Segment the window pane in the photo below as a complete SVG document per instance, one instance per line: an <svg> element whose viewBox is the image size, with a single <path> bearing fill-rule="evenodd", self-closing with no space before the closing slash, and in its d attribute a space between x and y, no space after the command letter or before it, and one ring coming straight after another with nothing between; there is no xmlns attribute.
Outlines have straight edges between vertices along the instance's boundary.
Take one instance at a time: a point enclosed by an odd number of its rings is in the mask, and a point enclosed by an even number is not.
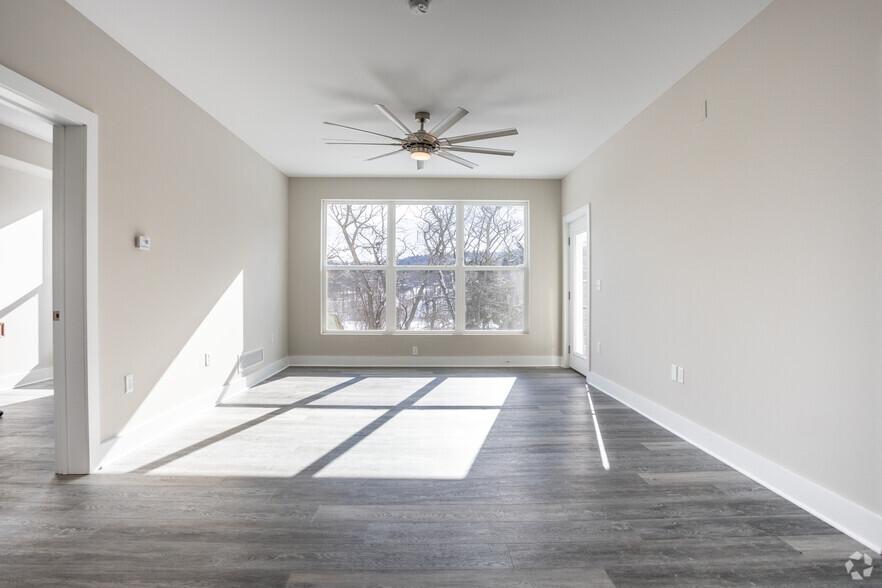
<svg viewBox="0 0 882 588"><path fill-rule="evenodd" d="M465 232L464 244L465 265L488 266L524 265L525 244L525 207L521 205L465 205L464 210Z"/></svg>
<svg viewBox="0 0 882 588"><path fill-rule="evenodd" d="M455 302L454 271L432 270L428 271L410 270L400 270L396 272L397 290L397 328L403 330L453 330L455 326Z"/></svg>
<svg viewBox="0 0 882 588"><path fill-rule="evenodd" d="M455 265L456 232L455 234L456 214L455 205L396 205L396 264L404 266L409 265Z"/></svg>
<svg viewBox="0 0 882 588"><path fill-rule="evenodd" d="M327 231L327 264L332 265L385 265L387 256L386 225L387 206L379 204L327 204Z"/></svg>
<svg viewBox="0 0 882 588"><path fill-rule="evenodd" d="M326 329L330 331L349 330L385 330L385 271L375 270L328 270L327 287L327 306Z"/></svg>
<svg viewBox="0 0 882 588"><path fill-rule="evenodd" d="M524 288L525 274L523 270L471 270L466 272L466 330L524 330Z"/></svg>

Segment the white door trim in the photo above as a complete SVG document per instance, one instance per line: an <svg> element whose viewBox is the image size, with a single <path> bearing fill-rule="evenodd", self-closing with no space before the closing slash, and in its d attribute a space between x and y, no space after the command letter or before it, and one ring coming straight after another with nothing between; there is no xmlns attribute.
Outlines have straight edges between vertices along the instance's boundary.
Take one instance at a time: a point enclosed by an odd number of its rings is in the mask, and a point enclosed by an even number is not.
<svg viewBox="0 0 882 588"><path fill-rule="evenodd" d="M56 445L56 472L62 474L86 474L98 467L100 442L98 359L98 116L84 108L0 64L0 100L12 107L37 116L55 125L53 151L53 309L60 312L60 320L54 322L54 358Z"/></svg>
<svg viewBox="0 0 882 588"><path fill-rule="evenodd" d="M587 204L562 217L562 254L563 268L562 303L563 315L562 338L562 358L561 366L566 368L570 367L568 348L570 337L570 320L569 303L567 296L570 281L569 270L570 265L568 241L569 235L569 224L584 218L588 229L590 248L590 204ZM589 302L589 314L592 305L590 304L591 288L588 292ZM590 346L587 355L590 370ZM590 313L589 315L589 326L590 324Z"/></svg>

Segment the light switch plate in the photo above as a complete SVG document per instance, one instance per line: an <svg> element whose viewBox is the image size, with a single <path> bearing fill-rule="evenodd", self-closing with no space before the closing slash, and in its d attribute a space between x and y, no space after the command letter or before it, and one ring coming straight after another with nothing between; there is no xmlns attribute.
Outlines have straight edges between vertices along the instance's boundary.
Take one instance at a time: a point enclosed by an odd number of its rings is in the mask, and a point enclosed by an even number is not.
<svg viewBox="0 0 882 588"><path fill-rule="evenodd" d="M670 376L672 381L677 381L678 371L676 363L671 365L671 369Z"/></svg>
<svg viewBox="0 0 882 588"><path fill-rule="evenodd" d="M678 366L677 371L677 379L678 383L684 383L684 369L682 366Z"/></svg>

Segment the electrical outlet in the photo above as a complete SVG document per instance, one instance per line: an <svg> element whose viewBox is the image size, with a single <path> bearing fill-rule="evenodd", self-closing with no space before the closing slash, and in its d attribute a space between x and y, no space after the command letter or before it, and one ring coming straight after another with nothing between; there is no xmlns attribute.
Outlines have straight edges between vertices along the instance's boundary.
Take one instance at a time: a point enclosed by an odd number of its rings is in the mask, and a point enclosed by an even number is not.
<svg viewBox="0 0 882 588"><path fill-rule="evenodd" d="M602 289L602 280L598 279L596 281L596 289L597 291L601 291Z"/></svg>
<svg viewBox="0 0 882 588"><path fill-rule="evenodd" d="M678 366L677 369L677 382L681 384L685 383L684 382L684 369L682 366Z"/></svg>
<svg viewBox="0 0 882 588"><path fill-rule="evenodd" d="M206 352L204 356L204 363L205 367L209 367L211 364L211 354Z"/></svg>
<svg viewBox="0 0 882 588"><path fill-rule="evenodd" d="M133 374L127 374L124 376L125 392L127 394L134 392L134 387Z"/></svg>
<svg viewBox="0 0 882 588"><path fill-rule="evenodd" d="M412 354L413 356L417 356L419 354L418 350L418 346L413 346L412 349Z"/></svg>

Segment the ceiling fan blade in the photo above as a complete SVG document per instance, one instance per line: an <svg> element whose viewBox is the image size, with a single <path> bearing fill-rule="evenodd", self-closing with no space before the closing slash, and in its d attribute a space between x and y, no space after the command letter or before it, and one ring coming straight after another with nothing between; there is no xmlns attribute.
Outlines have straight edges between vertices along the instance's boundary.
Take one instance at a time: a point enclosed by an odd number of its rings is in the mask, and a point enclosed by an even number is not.
<svg viewBox="0 0 882 588"><path fill-rule="evenodd" d="M425 163L426 162L422 160L418 160L417 163L417 170L419 171L423 169L424 169Z"/></svg>
<svg viewBox="0 0 882 588"><path fill-rule="evenodd" d="M360 142L364 140L357 139L339 138L330 138L326 137L321 139L322 141L327 142L352 143ZM402 144L406 141L402 139L395 139L397 142Z"/></svg>
<svg viewBox="0 0 882 588"><path fill-rule="evenodd" d="M399 138L367 130L357 128L340 124L329 122L325 122L322 124L339 127L380 136L389 139L397 141L402 141Z"/></svg>
<svg viewBox="0 0 882 588"><path fill-rule="evenodd" d="M461 146L452 146L450 147L442 147L442 149L449 151L485 154L508 156L513 156L516 152L511 150L507 150Z"/></svg>
<svg viewBox="0 0 882 588"><path fill-rule="evenodd" d="M405 152L403 149L399 149L394 151L390 152L377 156L366 159L365 161L371 161L396 154Z"/></svg>
<svg viewBox="0 0 882 588"><path fill-rule="evenodd" d="M435 126L429 133L437 138L442 135L461 119L469 113L468 111L460 107L458 107Z"/></svg>
<svg viewBox="0 0 882 588"><path fill-rule="evenodd" d="M451 161L472 169L474 169L479 164L476 164L460 157L444 151L438 151L434 154L440 157Z"/></svg>
<svg viewBox="0 0 882 588"><path fill-rule="evenodd" d="M384 145L393 146L399 146L403 144L399 143L383 143L367 142L333 141L326 141L325 144L332 145L375 145L386 146Z"/></svg>
<svg viewBox="0 0 882 588"><path fill-rule="evenodd" d="M511 128L509 129L505 129L464 135L442 139L438 139L440 143L448 145L459 143L481 140L518 134L517 128Z"/></svg>
<svg viewBox="0 0 882 588"><path fill-rule="evenodd" d="M374 104L375 107L383 114L398 128L407 135L411 134L411 131L391 112L388 108L381 104Z"/></svg>

